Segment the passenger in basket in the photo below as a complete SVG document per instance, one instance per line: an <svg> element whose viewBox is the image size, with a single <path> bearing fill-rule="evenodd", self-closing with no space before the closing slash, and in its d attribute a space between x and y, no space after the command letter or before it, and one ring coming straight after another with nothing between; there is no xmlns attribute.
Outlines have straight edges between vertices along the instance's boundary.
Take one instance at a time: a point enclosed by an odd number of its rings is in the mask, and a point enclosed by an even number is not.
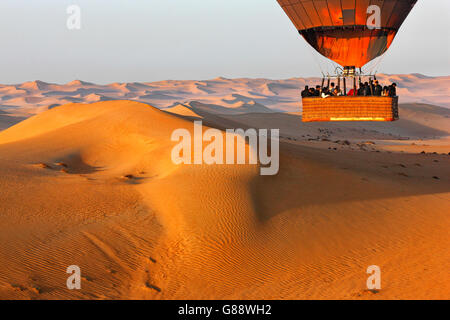
<svg viewBox="0 0 450 320"><path fill-rule="evenodd" d="M371 96L371 92L370 87L368 82L366 82L364 83L363 96Z"/></svg>
<svg viewBox="0 0 450 320"><path fill-rule="evenodd" d="M354 93L356 93L355 89L351 88L353 89L350 89L347 95L350 96L355 96L356 94Z"/></svg>
<svg viewBox="0 0 450 320"><path fill-rule="evenodd" d="M313 94L317 97L320 97L322 92L322 87L319 85L317 85L315 90L315 94Z"/></svg>
<svg viewBox="0 0 450 320"><path fill-rule="evenodd" d="M301 97L304 98L309 97L310 95L310 91L308 86L305 86L305 88L301 93Z"/></svg>
<svg viewBox="0 0 450 320"><path fill-rule="evenodd" d="M330 90L329 90L332 95L334 95L335 89L336 91L335 83L333 82L332 81L331 86Z"/></svg>
<svg viewBox="0 0 450 320"><path fill-rule="evenodd" d="M397 96L396 89L396 85L397 87L396 83L392 83L390 87L389 85L389 96L391 97L395 97Z"/></svg>
<svg viewBox="0 0 450 320"><path fill-rule="evenodd" d="M329 91L328 87L325 87L322 91L321 97L324 98L330 97L331 95L330 91Z"/></svg>
<svg viewBox="0 0 450 320"><path fill-rule="evenodd" d="M336 86L334 91L333 94L335 96L341 96L342 94L342 92L339 86Z"/></svg>
<svg viewBox="0 0 450 320"><path fill-rule="evenodd" d="M372 95L377 96L381 96L382 94L383 89L381 85L379 84L378 80L375 80L374 90L374 94Z"/></svg>
<svg viewBox="0 0 450 320"><path fill-rule="evenodd" d="M359 88L357 92L357 95L360 96L364 96L364 85L361 81L359 84Z"/></svg>

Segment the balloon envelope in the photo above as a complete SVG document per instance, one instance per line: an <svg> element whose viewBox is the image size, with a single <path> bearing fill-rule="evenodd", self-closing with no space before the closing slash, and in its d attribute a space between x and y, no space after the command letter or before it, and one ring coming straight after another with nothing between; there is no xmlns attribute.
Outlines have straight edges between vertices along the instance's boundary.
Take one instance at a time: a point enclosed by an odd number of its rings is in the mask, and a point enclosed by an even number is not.
<svg viewBox="0 0 450 320"><path fill-rule="evenodd" d="M370 61L383 54L390 46L400 27L418 0L277 0L280 5L286 13L298 30L308 43L324 56L343 66L361 67ZM377 29L368 27L378 20ZM374 16L381 19L373 20Z"/></svg>

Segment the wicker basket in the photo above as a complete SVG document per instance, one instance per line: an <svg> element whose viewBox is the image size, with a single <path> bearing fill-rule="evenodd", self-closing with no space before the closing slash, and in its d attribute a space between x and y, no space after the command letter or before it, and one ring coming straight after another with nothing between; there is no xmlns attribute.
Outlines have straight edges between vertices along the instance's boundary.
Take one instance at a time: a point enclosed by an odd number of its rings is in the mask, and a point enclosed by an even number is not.
<svg viewBox="0 0 450 320"><path fill-rule="evenodd" d="M321 98L317 97L303 98L303 107L302 122L327 121L394 121L399 119L398 106L398 97L354 97L345 96L341 97L335 97Z"/></svg>

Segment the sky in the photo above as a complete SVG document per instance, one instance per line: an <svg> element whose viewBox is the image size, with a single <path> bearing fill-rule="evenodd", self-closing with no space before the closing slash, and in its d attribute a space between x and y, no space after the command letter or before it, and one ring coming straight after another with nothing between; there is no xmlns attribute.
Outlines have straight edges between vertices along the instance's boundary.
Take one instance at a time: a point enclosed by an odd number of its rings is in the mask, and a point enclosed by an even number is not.
<svg viewBox="0 0 450 320"><path fill-rule="evenodd" d="M305 42L275 0L0 0L0 83L8 84L36 80L57 83L64 83L77 79L98 83L194 79L201 80L219 77L234 78L240 77L282 79L297 77L321 76L321 69L328 66L326 61ZM419 0L402 27L393 44L377 68L378 72L393 74L420 73L431 76L450 75L450 0ZM81 10L81 30L69 30L66 25L69 15L66 11L69 5L78 5Z"/></svg>

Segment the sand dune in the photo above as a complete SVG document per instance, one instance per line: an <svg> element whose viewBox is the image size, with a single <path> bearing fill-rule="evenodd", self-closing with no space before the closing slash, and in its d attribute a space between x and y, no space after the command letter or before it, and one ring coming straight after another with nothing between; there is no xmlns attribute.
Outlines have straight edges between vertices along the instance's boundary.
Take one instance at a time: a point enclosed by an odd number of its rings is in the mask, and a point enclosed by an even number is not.
<svg viewBox="0 0 450 320"><path fill-rule="evenodd" d="M189 109L192 113L199 114L205 112L209 114L225 115L228 114L237 114L260 113L273 113L272 110L264 106L253 101L251 101L248 103L243 102L239 102L229 107L224 107L219 105L211 104L206 104L196 101L192 101L183 105L185 109ZM175 109L172 107L167 108L163 108L162 110L175 113L178 113L179 109Z"/></svg>
<svg viewBox="0 0 450 320"><path fill-rule="evenodd" d="M162 109L162 110L170 113L179 115L187 117L193 117L191 118L201 119L202 117L195 112L192 107L188 105L178 104L177 105L167 108Z"/></svg>
<svg viewBox="0 0 450 320"><path fill-rule="evenodd" d="M159 108L166 108L179 104L185 104L195 101L208 105L215 105L225 108L234 108L240 105L251 103L261 105L274 111L297 112L301 109L300 92L305 85L314 85L322 83L320 78L297 78L282 80L258 79L235 79L217 78L212 80L196 81L164 81L148 83L114 83L106 85L97 85L92 83L76 80L62 85L36 81L13 85L0 85L0 109L5 105L15 106L14 115L28 116L42 112L49 106L61 100L68 102L91 103L97 101L92 99L92 95L99 95L103 97L102 101L111 100L132 100L149 104ZM449 107L450 77L428 77L420 74L400 75L391 75L379 74L378 79L384 84L397 82L401 103L418 103ZM253 112L254 108L250 108L245 112ZM73 97L71 101L66 97Z"/></svg>
<svg viewBox="0 0 450 320"><path fill-rule="evenodd" d="M253 299L450 299L450 286L447 280L450 183L449 155L387 152L381 143L404 142L403 138L443 140L448 134L448 115L440 108L416 105L403 107L404 120L393 124L353 127L349 124L301 124L299 115L282 113L214 114L215 110L201 102L174 106L165 112L141 103L129 101L107 101L91 104L69 104L51 109L0 132L0 207L0 298L39 299L65 298L70 299ZM199 116L210 126L225 128L241 127L280 128L282 136L280 174L270 177L259 176L258 166L174 165L170 159L172 130L179 128L193 129L192 118ZM366 290L366 267L374 264L381 266L383 289L376 294ZM80 265L83 277L81 291L68 291L65 286L67 265ZM215 79L213 83L228 83L228 79ZM376 137L375 143L362 143Z"/></svg>
<svg viewBox="0 0 450 320"><path fill-rule="evenodd" d="M0 130L3 130L7 128L12 126L17 123L24 120L24 118L22 117L18 117L12 116L8 114L4 111L0 110Z"/></svg>

